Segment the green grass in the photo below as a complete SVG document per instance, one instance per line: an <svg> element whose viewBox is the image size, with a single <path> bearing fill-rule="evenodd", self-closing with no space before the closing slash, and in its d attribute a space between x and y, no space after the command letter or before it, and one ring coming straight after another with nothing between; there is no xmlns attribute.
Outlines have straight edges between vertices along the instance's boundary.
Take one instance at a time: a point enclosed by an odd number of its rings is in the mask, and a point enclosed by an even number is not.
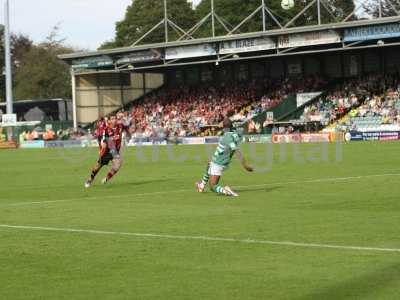
<svg viewBox="0 0 400 300"><path fill-rule="evenodd" d="M206 148L202 146L182 146L173 148L174 154L189 156L185 162L174 162L168 159L167 148L161 146L159 156L147 147L143 153L146 163L133 147L124 151L125 164L119 174L107 186L100 186L100 176L90 190L84 190L83 183L96 156L96 149L0 151L0 224L183 236L203 236L243 240L282 241L363 247L400 248L400 154L400 143L354 143L343 145L342 161L336 161L335 145L329 145L327 161L318 161L319 145L298 145L297 159L293 158L293 145L286 145L286 155L280 155L280 146L273 147L273 163L269 172L244 173L235 161L222 180L240 193L240 197L234 199L217 196L210 192L197 194L193 183L200 178L205 168ZM400 252L390 252L302 247L238 242L97 234L86 232L61 232L0 227L0 299L372 299L400 299ZM258 145L255 152L246 144L245 154L256 152L261 158L266 146ZM259 170L267 164L253 159Z"/></svg>

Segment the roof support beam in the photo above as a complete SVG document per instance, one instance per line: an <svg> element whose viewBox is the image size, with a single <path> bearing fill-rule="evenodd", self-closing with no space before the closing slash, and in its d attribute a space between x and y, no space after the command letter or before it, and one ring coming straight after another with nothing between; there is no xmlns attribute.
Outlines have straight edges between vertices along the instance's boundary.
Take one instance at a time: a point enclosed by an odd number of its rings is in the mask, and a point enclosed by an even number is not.
<svg viewBox="0 0 400 300"><path fill-rule="evenodd" d="M136 46L139 43L145 38L158 28L163 24L164 24L164 20L161 20L158 24L154 26L151 30L146 33L140 38L134 42L131 46L132 47Z"/></svg>
<svg viewBox="0 0 400 300"><path fill-rule="evenodd" d="M398 10L396 8L391 1L388 1L389 4L392 8L395 13L399 16L400 14ZM397 3L399 4L398 0ZM381 3L381 1L379 2ZM380 5L381 8L381 4Z"/></svg>
<svg viewBox="0 0 400 300"><path fill-rule="evenodd" d="M283 28L287 28L292 24L301 16L311 7L315 4L317 0L314 0L312 1L302 10L294 17L287 23L285 24Z"/></svg>
<svg viewBox="0 0 400 300"><path fill-rule="evenodd" d="M395 42L393 43L388 43L380 46L376 44L372 45L357 46L355 45L352 47L345 47L343 46L330 49L312 50L300 51L296 52L286 51L282 51L278 53L275 53L260 55L244 57L235 57L222 59L221 57L218 62L240 61L266 58L275 57L288 56L301 55L321 53L325 53L346 51L375 48L382 47L382 48L389 47L400 46L400 42ZM214 64L217 62L218 58L203 61L191 62L174 63L166 65L160 65L148 67L142 67L134 68L137 70L155 69L159 68L177 66L197 65L206 64ZM290 50L295 50L295 48L291 48Z"/></svg>
<svg viewBox="0 0 400 300"><path fill-rule="evenodd" d="M192 35L210 18L211 14L211 13L209 13L201 20L186 32L188 33L184 35L177 40L179 41L186 38L186 40L189 35Z"/></svg>
<svg viewBox="0 0 400 300"><path fill-rule="evenodd" d="M227 33L231 30L228 28L229 24L227 26L225 23L223 19L216 14L215 13L215 17L217 20L223 27L226 31Z"/></svg>
<svg viewBox="0 0 400 300"><path fill-rule="evenodd" d="M239 29L243 25L251 19L262 9L263 9L263 7L262 5L260 6L252 13L242 21L233 29L227 34L230 35L232 34Z"/></svg>
<svg viewBox="0 0 400 300"><path fill-rule="evenodd" d="M211 15L210 12L201 22L185 33L180 37L178 41L167 43L159 43L143 45L136 45L152 32L162 25L164 21L160 21L157 25L153 27L151 31L142 36L133 46L120 48L101 50L89 52L84 52L60 55L58 57L71 63L72 60L107 55L109 56L120 55L155 49L163 49L167 47L177 47L191 45L200 45L204 43L219 43L225 41L254 38L266 37L275 38L278 36L299 33L306 33L315 31L330 30L342 30L348 28L372 26L388 24L400 22L400 16L384 17L371 20L359 20L355 21L351 20L319 25L313 25L298 27L281 28L268 30L265 32L260 31L258 32L221 36L213 38L209 38L191 39L190 36L194 38L193 34L198 28L204 24ZM216 20L220 21L229 29L227 23L221 17L216 14ZM354 13L353 12L345 18L349 19ZM326 0L322 0L322 5L324 6Z"/></svg>
<svg viewBox="0 0 400 300"><path fill-rule="evenodd" d="M282 29L283 27L281 24L272 12L268 7L265 7L265 10L276 24Z"/></svg>
<svg viewBox="0 0 400 300"><path fill-rule="evenodd" d="M392 43L386 43L383 45L371 44L373 45L361 45L357 46L356 44L350 47L346 47L349 45L342 45L342 46L329 49L314 50L310 50L293 52L289 51L276 53L272 53L261 55L250 56L244 57L235 57L231 54L227 55L223 57L217 57L210 59L202 61L185 62L177 63L177 60L171 61L158 65L147 66L139 67L135 67L134 70L137 71L151 70L163 68L168 67L185 66L194 65L211 64L215 64L219 60L220 63L225 62L238 61L260 59L264 58L279 57L287 56L304 55L323 53L327 53L336 52L357 50L377 48L396 47L394 46L400 47L400 42L394 42ZM115 70L84 71L75 72L75 75L99 74L104 73L132 72L132 68L128 68ZM291 50L295 50L293 47Z"/></svg>

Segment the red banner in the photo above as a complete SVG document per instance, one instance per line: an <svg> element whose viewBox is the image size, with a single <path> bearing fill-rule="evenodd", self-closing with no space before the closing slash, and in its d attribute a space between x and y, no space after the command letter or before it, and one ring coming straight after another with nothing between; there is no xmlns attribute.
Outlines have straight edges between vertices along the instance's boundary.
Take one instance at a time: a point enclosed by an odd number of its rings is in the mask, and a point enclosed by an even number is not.
<svg viewBox="0 0 400 300"><path fill-rule="evenodd" d="M331 141L329 133L316 133L314 134L301 134L301 138L302 142L306 143L321 142L329 142Z"/></svg>
<svg viewBox="0 0 400 300"><path fill-rule="evenodd" d="M283 143L300 143L301 141L301 134L273 134L272 138L272 142L276 144Z"/></svg>

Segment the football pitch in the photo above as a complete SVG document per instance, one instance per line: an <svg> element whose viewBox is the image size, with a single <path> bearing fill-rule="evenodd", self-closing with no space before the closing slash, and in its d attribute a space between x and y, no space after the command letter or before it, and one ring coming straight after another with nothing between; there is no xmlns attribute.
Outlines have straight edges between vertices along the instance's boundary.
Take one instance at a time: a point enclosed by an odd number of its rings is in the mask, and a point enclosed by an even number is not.
<svg viewBox="0 0 400 300"><path fill-rule="evenodd" d="M243 145L244 152L256 168L256 173L245 173L235 161L223 177L223 182L241 195L237 198L220 197L209 191L199 195L193 183L200 179L205 169L208 153L215 147L202 146L146 147L124 149L124 166L111 182L103 186L100 181L105 174L104 169L91 189L84 189L83 185L96 158L97 149L56 149L0 151L0 299L302 299L400 299L400 142L381 143L361 142L341 145L332 144L328 146L315 144L289 145Z"/></svg>

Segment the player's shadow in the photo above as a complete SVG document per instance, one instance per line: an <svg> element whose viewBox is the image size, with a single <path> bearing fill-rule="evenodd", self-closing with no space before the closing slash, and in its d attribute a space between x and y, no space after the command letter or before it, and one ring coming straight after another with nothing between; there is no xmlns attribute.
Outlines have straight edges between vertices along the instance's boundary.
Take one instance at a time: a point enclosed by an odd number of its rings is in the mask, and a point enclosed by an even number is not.
<svg viewBox="0 0 400 300"><path fill-rule="evenodd" d="M281 187L279 186L269 187L265 187L265 186L263 187L258 187L250 188L252 187L246 188L241 188L243 189L238 188L238 189L234 191L236 191L241 194L243 194L253 192L264 192L269 193L279 189L281 189Z"/></svg>
<svg viewBox="0 0 400 300"><path fill-rule="evenodd" d="M140 181L124 182L116 184L114 185L118 185L120 187L128 186L133 187L141 186L145 185L154 184L160 183L173 181L170 179L156 179L154 180L144 180Z"/></svg>
<svg viewBox="0 0 400 300"><path fill-rule="evenodd" d="M339 299L362 299L371 297L371 295L375 295L375 299L379 299L379 292L383 291L388 287L400 286L400 266L397 262L396 264L392 264L380 269L377 269L373 272L356 277L353 279L336 283L332 285L314 291L313 292L295 299L300 300L321 299L328 300L330 299L334 300ZM390 298L390 294L385 296ZM362 271L363 267L358 270Z"/></svg>

